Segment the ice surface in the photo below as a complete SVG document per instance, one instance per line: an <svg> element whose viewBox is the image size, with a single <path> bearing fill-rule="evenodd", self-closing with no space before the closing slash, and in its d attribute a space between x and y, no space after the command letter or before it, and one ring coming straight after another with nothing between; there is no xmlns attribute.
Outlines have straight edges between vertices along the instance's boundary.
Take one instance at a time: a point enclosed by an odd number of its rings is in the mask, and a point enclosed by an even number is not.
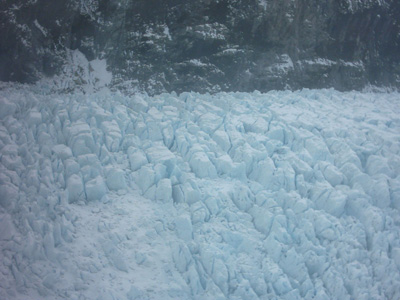
<svg viewBox="0 0 400 300"><path fill-rule="evenodd" d="M128 187L127 186L123 170L115 168L111 168L107 170L106 171L106 181L107 185L110 190L124 190Z"/></svg>
<svg viewBox="0 0 400 300"><path fill-rule="evenodd" d="M151 97L144 95L125 96L107 91L91 94L56 94L39 87L1 84L0 95L0 299L396 299L400 298L400 115L399 94L340 92L332 90L304 90L295 92L243 93L222 93L211 96L193 93L167 94ZM91 61L94 72L102 74L99 85L110 81L104 61ZM73 59L89 64L79 52L73 52Z"/></svg>

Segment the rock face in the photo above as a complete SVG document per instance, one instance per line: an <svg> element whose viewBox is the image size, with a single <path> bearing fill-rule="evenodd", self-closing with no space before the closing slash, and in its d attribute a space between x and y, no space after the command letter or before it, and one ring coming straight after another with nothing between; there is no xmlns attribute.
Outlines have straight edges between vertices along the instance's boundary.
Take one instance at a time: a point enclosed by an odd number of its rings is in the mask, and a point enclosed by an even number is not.
<svg viewBox="0 0 400 300"><path fill-rule="evenodd" d="M3 0L0 5L0 80L11 81L32 82L44 76L49 76L59 73L67 59L68 49L78 49L89 60L106 58L109 70L113 73L113 86L122 89L134 86L150 93L192 91L206 92L225 91L245 91L260 90L334 87L340 90L360 89L369 84L400 87L400 2L396 0L201 0L194 1L176 0L59 0Z"/></svg>

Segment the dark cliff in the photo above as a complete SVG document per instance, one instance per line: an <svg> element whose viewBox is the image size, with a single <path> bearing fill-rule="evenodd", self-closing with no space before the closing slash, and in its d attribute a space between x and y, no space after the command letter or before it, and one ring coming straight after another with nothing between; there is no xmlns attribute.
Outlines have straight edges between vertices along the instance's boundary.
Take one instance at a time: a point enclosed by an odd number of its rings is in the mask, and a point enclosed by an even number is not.
<svg viewBox="0 0 400 300"><path fill-rule="evenodd" d="M218 0L127 0L123 1L109 0L5 0L0 3L0 80L7 81L33 82L42 77L59 73L66 60L67 49L78 49L89 60L97 58L106 59L113 76L112 86L121 87L129 83L151 93L166 91L243 91L279 89L318 88L333 87L341 90L360 89L367 84L400 87L400 1L396 0Z"/></svg>

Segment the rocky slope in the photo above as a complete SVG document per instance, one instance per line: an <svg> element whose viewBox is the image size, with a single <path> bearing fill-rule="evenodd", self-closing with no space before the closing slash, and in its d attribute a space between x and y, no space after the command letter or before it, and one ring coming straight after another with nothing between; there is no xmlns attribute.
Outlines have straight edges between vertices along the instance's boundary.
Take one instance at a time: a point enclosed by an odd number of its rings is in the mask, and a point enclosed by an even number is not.
<svg viewBox="0 0 400 300"><path fill-rule="evenodd" d="M69 49L78 49L89 60L106 58L109 70L113 73L113 86L123 89L134 86L152 94L167 91L245 91L260 90L334 87L341 90L360 89L367 84L400 87L400 2L393 0L328 0L323 2L315 0L210 0L187 1L179 0L127 0L123 1L103 0L64 0L60 1L44 0L4 0L0 4L0 80L30 82L60 73L68 58Z"/></svg>

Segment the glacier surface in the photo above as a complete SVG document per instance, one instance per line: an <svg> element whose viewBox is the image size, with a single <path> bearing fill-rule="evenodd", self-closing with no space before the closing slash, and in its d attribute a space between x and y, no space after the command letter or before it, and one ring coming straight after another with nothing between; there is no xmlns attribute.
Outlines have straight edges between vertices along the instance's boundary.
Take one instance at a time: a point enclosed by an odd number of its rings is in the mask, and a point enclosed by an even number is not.
<svg viewBox="0 0 400 300"><path fill-rule="evenodd" d="M90 94L56 94L34 86L22 86L1 83L0 91L0 299L272 299L400 299L400 95L396 93L349 92L343 93L332 90L273 91L268 93L224 93L209 95L193 93L127 96L107 91Z"/></svg>

